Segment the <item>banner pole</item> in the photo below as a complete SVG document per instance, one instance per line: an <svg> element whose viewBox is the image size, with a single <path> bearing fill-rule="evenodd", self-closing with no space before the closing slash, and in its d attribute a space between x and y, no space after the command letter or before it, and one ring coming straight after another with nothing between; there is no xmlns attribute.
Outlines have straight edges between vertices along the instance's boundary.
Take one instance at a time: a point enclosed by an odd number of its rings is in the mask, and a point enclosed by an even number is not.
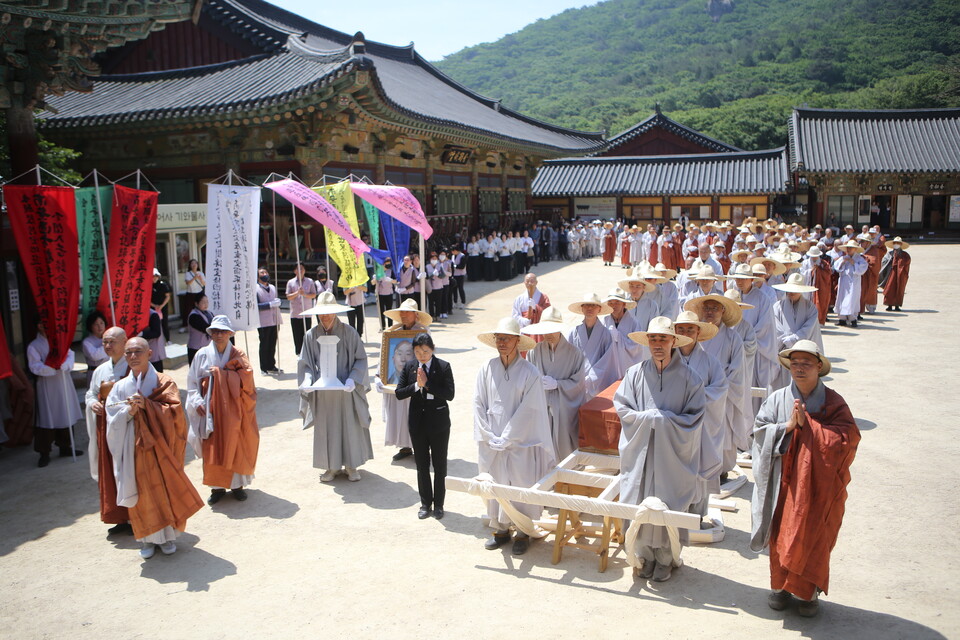
<svg viewBox="0 0 960 640"><path fill-rule="evenodd" d="M93 178L94 176L95 195L100 226L100 232L104 255L104 261L105 271L108 288L111 317L111 321L115 326L116 320L114 297L114 291L112 287L112 280L109 266L107 242L102 214L102 204L99 190L98 173L94 169Z"/></svg>
<svg viewBox="0 0 960 640"><path fill-rule="evenodd" d="M425 242L422 233L418 232L420 261L421 265L421 270L425 271L425 266L426 264L424 260L425 248ZM420 310L426 312L427 307L426 304L426 293L425 288L426 278L420 282L421 291L420 292Z"/></svg>
<svg viewBox="0 0 960 640"><path fill-rule="evenodd" d="M277 227L276 193L271 190L272 196L272 210L274 233L273 232L274 242L274 253L273 258L274 274L279 283L278 272ZM277 307L275 317L277 321L276 362L279 363L280 357L280 321L280 311ZM291 205L294 212L294 217L296 207ZM279 298L279 286L277 290Z"/></svg>

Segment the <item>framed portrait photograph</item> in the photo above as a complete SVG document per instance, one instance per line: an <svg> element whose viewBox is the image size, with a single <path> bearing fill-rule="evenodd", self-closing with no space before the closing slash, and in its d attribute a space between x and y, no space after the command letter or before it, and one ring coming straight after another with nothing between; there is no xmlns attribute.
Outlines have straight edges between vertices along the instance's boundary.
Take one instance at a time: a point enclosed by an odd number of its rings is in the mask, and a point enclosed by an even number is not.
<svg viewBox="0 0 960 640"><path fill-rule="evenodd" d="M413 340L419 334L428 332L425 330L403 330L399 331L385 331L382 336L379 374L384 386L395 387L404 366L407 362L414 359Z"/></svg>

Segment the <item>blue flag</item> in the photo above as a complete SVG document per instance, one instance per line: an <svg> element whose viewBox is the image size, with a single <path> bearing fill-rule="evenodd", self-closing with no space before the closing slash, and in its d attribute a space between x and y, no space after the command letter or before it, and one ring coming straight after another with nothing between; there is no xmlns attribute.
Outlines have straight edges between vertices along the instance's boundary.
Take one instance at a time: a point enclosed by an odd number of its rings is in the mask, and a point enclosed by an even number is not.
<svg viewBox="0 0 960 640"><path fill-rule="evenodd" d="M394 218L380 211L379 212L380 226L394 266L394 273L399 273L399 269L403 264L403 258L409 251L411 228Z"/></svg>

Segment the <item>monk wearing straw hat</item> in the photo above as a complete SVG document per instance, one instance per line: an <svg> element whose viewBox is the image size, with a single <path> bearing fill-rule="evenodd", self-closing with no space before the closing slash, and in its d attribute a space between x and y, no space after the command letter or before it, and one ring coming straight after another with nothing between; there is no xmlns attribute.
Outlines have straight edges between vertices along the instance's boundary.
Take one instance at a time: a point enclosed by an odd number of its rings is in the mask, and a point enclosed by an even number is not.
<svg viewBox="0 0 960 640"><path fill-rule="evenodd" d="M836 303L835 308L838 318L837 326L850 326L856 329L861 299L861 280L868 267L867 261L861 256L863 250L854 238L839 247L844 253L834 261L833 268L839 275Z"/></svg>
<svg viewBox="0 0 960 640"><path fill-rule="evenodd" d="M778 347L778 352L792 347L800 340L810 340L817 344L822 354L823 348L817 308L806 296L818 290L814 287L803 284L803 277L799 272L790 275L786 283L773 285L774 289L785 293L785 297L777 301L774 306L774 314ZM781 367L773 387L780 388L789 384L789 372Z"/></svg>
<svg viewBox="0 0 960 640"><path fill-rule="evenodd" d="M587 365L585 386L588 399L592 398L615 381L615 370L608 355L612 342L610 334L599 320L599 315L609 314L612 310L609 305L605 303L594 293L586 293L582 300L569 304L568 310L583 317L582 323L570 329L566 337L569 342L584 353Z"/></svg>
<svg viewBox="0 0 960 640"><path fill-rule="evenodd" d="M884 290L884 302L887 311L901 311L905 289L909 276L911 257L905 250L910 244L905 242L898 236L885 244L890 251L889 268Z"/></svg>

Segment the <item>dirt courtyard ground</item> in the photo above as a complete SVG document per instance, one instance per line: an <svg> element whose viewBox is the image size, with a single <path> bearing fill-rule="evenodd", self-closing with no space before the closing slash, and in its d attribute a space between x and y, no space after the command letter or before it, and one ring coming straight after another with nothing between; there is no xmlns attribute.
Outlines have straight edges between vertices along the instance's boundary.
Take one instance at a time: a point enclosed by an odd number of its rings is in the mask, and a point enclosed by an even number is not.
<svg viewBox="0 0 960 640"><path fill-rule="evenodd" d="M289 324L281 327L282 376L258 378L261 448L256 480L244 504L229 497L191 518L176 555L142 561L132 537L108 537L98 514L97 490L84 457L76 465L63 458L40 470L30 447L0 452L0 635L4 638L371 638L497 638L520 635L571 638L675 637L680 638L960 638L960 499L960 394L957 390L960 350L957 327L946 322L960 312L960 280L951 272L960 257L960 245L914 245L912 273L903 312L871 314L856 330L827 326L823 340L834 369L826 383L847 399L864 436L853 467L845 518L831 564L831 588L815 620L767 608L768 561L748 549L750 484L735 495L740 511L726 514L726 538L721 543L684 549L685 566L663 584L635 582L621 550L601 574L594 554L569 548L558 565L551 564L551 541L535 543L524 557L482 549L489 532L481 523L482 502L463 493L448 493L445 519L418 520L414 461L391 462L394 449L384 447L380 395L369 393L375 458L361 469L362 481L321 484L311 464L312 432L302 430L297 411L296 366ZM509 283L468 283L468 308L432 328L438 355L452 363L458 389L453 405L449 476L472 477L477 472L472 423L473 392L478 365L496 354L474 337L507 314L521 287L519 278ZM573 320L565 306L589 290L604 295L624 273L595 259L579 263L549 262L536 269L542 290ZM367 351L372 372L378 364L379 338L375 319L367 320ZM186 470L205 499L200 463L191 457ZM169 371L184 391L188 367L183 364ZM246 335L256 369L256 331Z"/></svg>

